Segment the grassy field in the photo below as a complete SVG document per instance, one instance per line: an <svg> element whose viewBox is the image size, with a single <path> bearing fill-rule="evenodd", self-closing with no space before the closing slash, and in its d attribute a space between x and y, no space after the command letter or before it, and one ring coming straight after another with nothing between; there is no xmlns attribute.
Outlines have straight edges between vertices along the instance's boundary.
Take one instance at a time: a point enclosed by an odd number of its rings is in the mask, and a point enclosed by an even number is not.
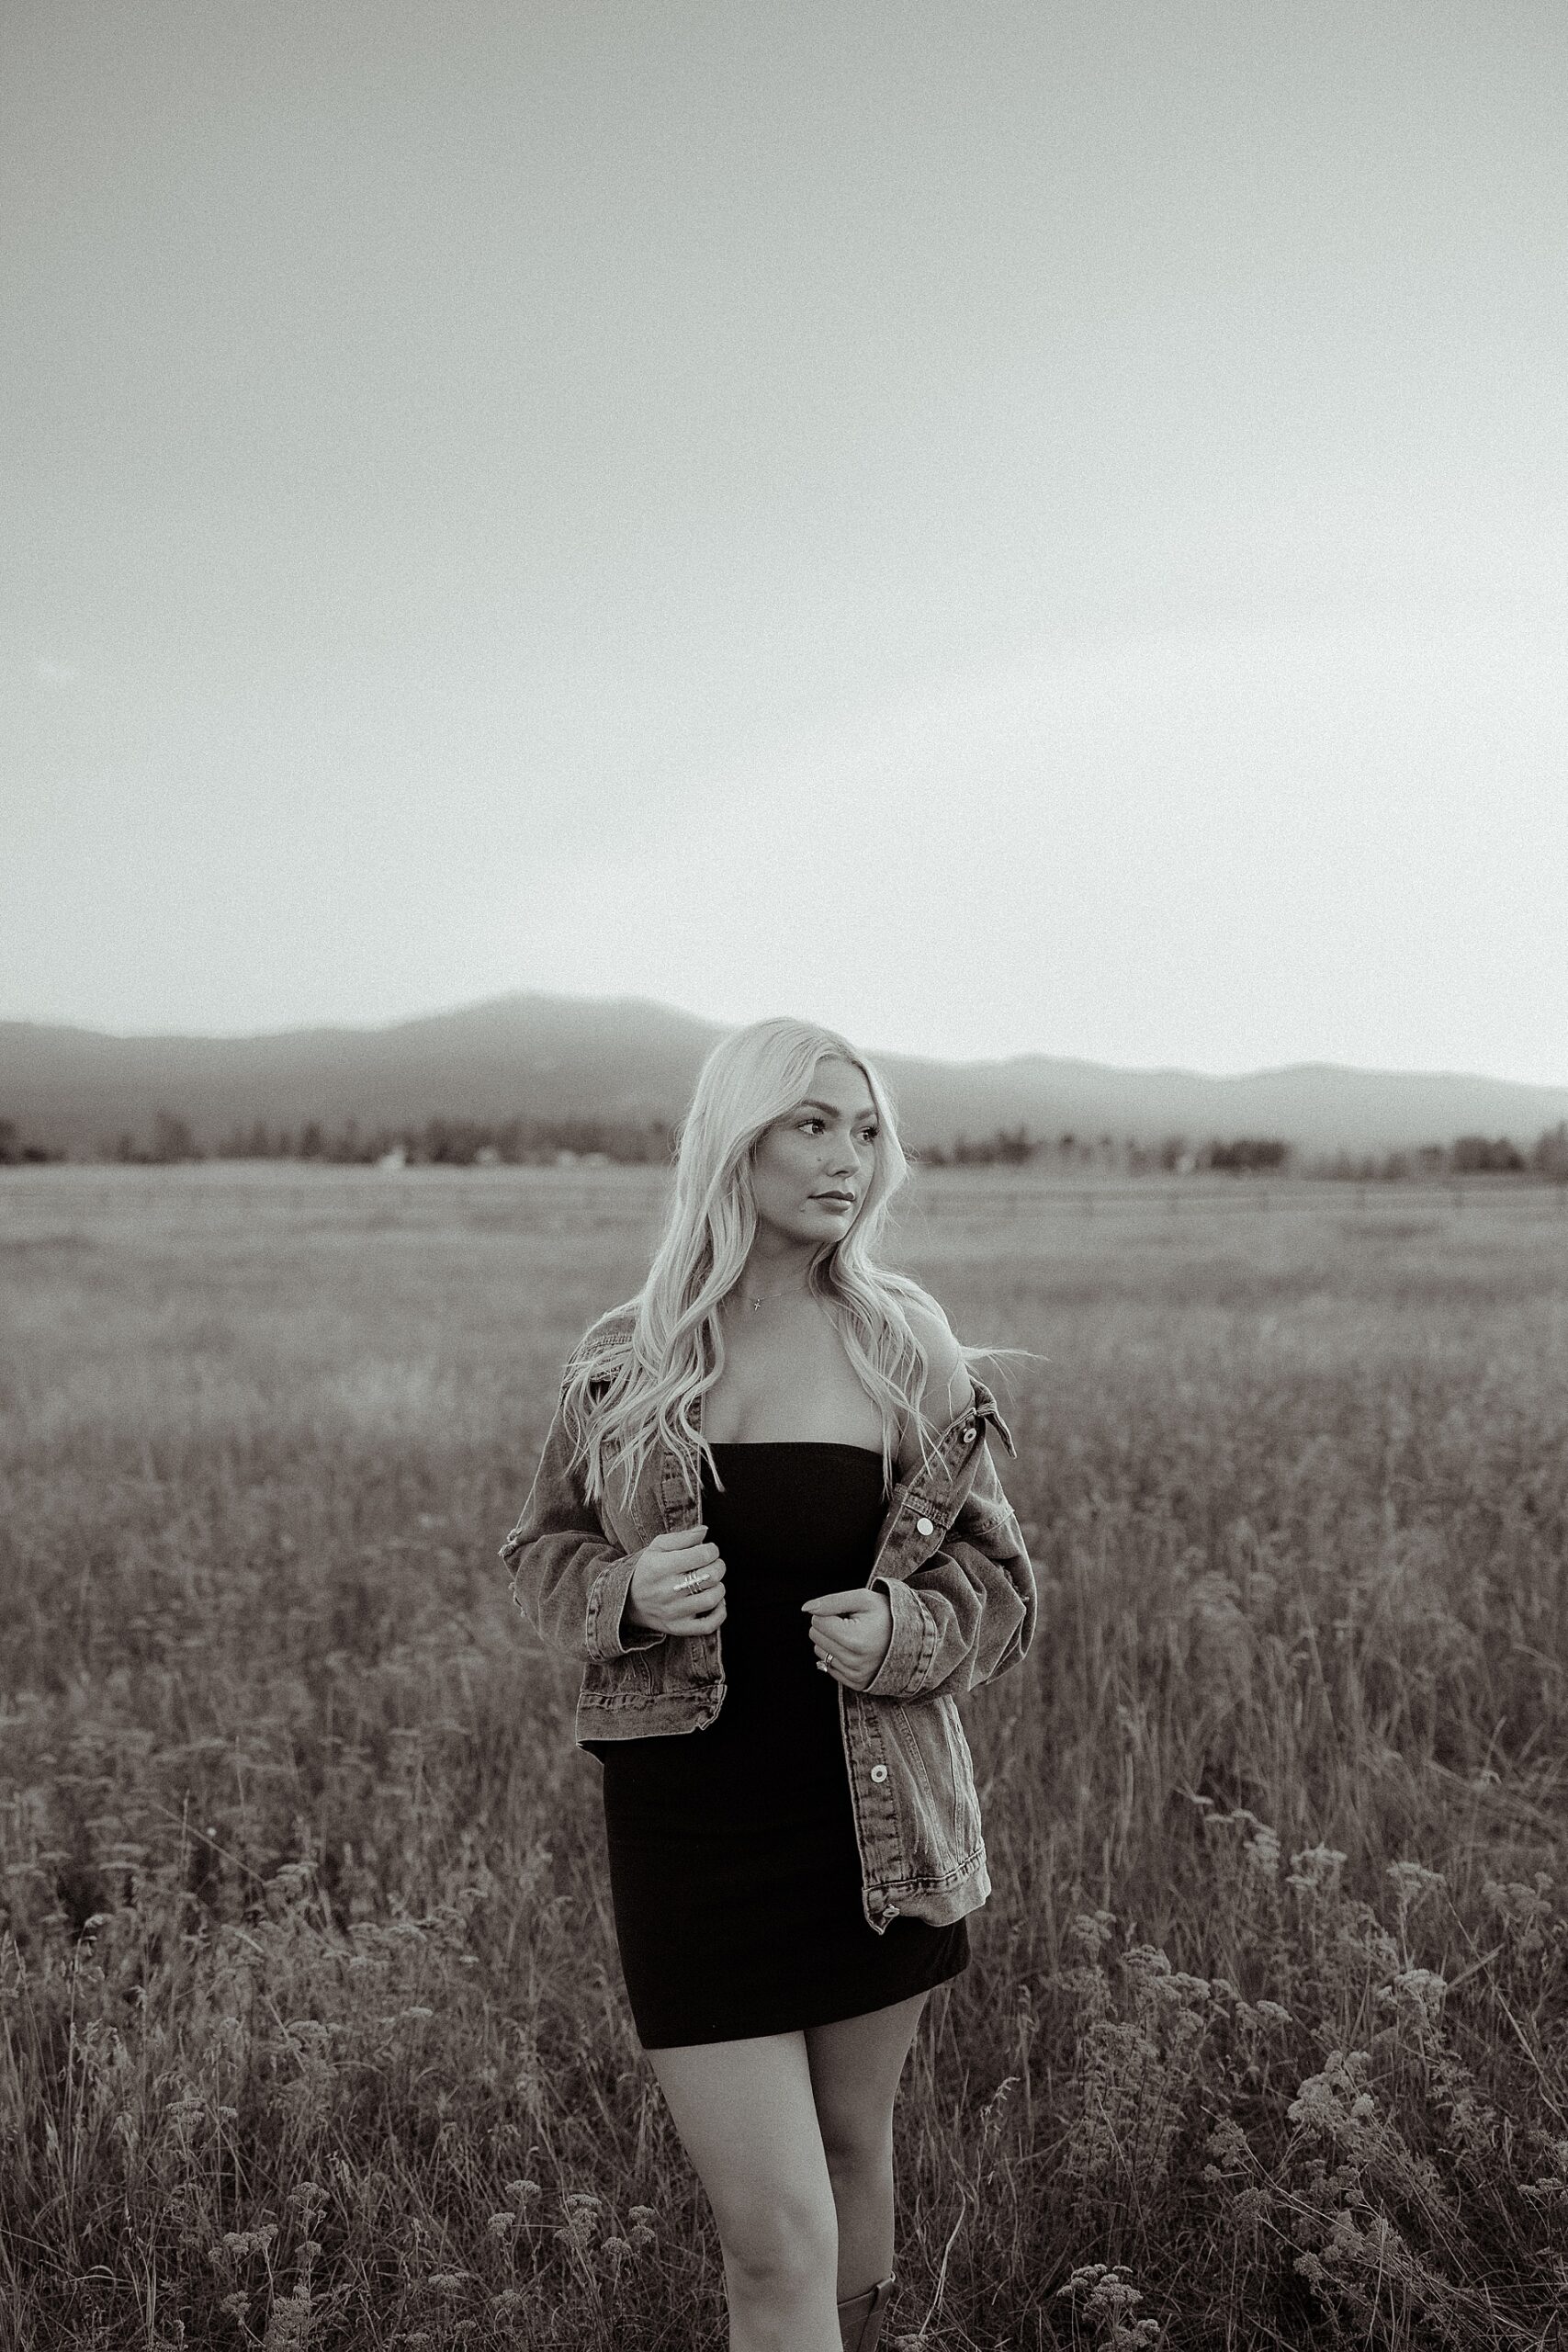
<svg viewBox="0 0 1568 2352"><path fill-rule="evenodd" d="M17 1170L0 1189L0 2345L526 2347L691 2352L723 2342L712 2232L622 2007L602 1864L595 1765L570 1743L570 1668L536 1652L494 1554L525 1490L570 1340L640 1277L660 1209L656 1172ZM1506 2346L1560 2343L1568 2286L1568 1216L1543 1192L1488 1204L1404 1188L1062 1196L955 1172L923 1176L899 1244L966 1337L1032 1349L996 1376L1021 1454L1002 1474L1034 1541L1044 1612L1032 1659L968 1707L997 1891L975 1918L972 1968L930 2004L899 2109L902 2292L892 2341L955 2352L1063 2345Z"/></svg>

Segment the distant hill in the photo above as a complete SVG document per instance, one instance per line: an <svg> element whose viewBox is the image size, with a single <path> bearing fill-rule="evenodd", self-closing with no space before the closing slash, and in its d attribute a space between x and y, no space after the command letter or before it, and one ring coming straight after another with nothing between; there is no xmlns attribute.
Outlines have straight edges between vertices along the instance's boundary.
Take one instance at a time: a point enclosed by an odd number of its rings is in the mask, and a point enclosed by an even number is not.
<svg viewBox="0 0 1568 2352"><path fill-rule="evenodd" d="M124 1037L64 1026L0 1023L0 1113L32 1140L86 1153L127 1131L144 1140L160 1108L176 1114L209 1148L243 1124L298 1129L313 1119L333 1132L352 1116L365 1131L422 1125L432 1117L499 1122L514 1115L551 1121L587 1117L636 1123L677 1117L703 1057L723 1027L645 1000L518 995L376 1029L321 1028L238 1037ZM1001 1061L955 1063L877 1053L909 1142L927 1147L1025 1125L1032 1136L1127 1138L1280 1136L1307 1152L1411 1148L1467 1134L1506 1135L1524 1147L1568 1114L1568 1091L1458 1074L1371 1071L1313 1064L1220 1079L1180 1070L1132 1070L1032 1054Z"/></svg>

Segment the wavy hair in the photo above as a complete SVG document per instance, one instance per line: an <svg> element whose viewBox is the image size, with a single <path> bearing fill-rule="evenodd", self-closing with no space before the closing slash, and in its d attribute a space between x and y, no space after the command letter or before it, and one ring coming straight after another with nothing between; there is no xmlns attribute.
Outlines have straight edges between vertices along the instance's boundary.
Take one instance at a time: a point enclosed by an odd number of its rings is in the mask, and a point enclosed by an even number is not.
<svg viewBox="0 0 1568 2352"><path fill-rule="evenodd" d="M707 1056L677 1136L673 1196L666 1224L641 1291L615 1315L630 1315L629 1328L590 1351L581 1343L567 1369L563 1399L587 1493L595 1499L604 1492L613 1467L630 1496L656 1443L668 1445L694 1492L705 1458L723 1488L700 1418L701 1401L722 1373L726 1353L718 1310L741 1276L759 1225L751 1178L754 1149L766 1130L807 1094L813 1071L823 1056L840 1057L860 1071L870 1092L878 1125L873 1173L859 1213L846 1231L823 1242L807 1267L807 1286L835 1323L860 1382L882 1413L884 1479L892 1486L897 1415L908 1415L929 1462L932 1432L919 1407L930 1360L907 1310L911 1304L942 1312L919 1283L877 1262L876 1253L892 1202L909 1176L887 1089L868 1059L843 1037L812 1023L782 1016L751 1024L725 1036ZM965 1363L995 1351L960 1346Z"/></svg>

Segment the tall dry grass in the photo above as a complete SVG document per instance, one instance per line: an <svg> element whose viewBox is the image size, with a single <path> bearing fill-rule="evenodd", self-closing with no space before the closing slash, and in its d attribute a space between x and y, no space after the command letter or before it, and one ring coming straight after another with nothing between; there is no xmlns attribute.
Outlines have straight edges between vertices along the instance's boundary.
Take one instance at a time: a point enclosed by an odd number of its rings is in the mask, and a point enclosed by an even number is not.
<svg viewBox="0 0 1568 2352"><path fill-rule="evenodd" d="M23 2346L706 2347L723 2340L713 2235L623 2010L602 1871L595 1766L570 1744L570 1669L531 1650L494 1555L527 1481L566 1345L647 1261L660 1180L638 1173L195 1171L21 1173L0 1191L0 2341ZM996 1883L967 1973L930 2003L899 2109L901 2294L895 2338L932 2347L1544 2345L1568 2301L1568 1936L1562 1921L1568 1655L1568 1230L1547 1198L1489 1210L1246 1191L1230 1209L1014 1196L976 1178L927 1176L904 1238L963 1332L1037 1351L1000 1379L1021 1457L1002 1473L1036 1543L1045 1627L1030 1662L969 1708Z"/></svg>

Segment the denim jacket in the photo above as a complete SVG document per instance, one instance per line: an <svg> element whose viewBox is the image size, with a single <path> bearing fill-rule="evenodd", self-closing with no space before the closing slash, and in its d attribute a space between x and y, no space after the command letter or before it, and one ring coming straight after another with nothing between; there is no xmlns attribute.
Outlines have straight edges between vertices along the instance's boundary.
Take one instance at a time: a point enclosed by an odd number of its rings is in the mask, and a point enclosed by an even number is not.
<svg viewBox="0 0 1568 2352"><path fill-rule="evenodd" d="M971 1375L975 1401L942 1431L929 1465L895 1483L866 1581L885 1591L892 1611L891 1642L865 1690L839 1687L840 1722L862 1871L863 1914L879 1933L900 1913L941 1925L981 1905L991 1892L972 1761L955 1700L1021 1661L1035 1633L1038 1595L1026 1545L990 1456L993 1434L1016 1456L1017 1449L988 1388ZM707 1634L668 1635L627 1623L623 1614L637 1555L658 1532L694 1526L701 1507L672 1453L656 1446L628 1503L614 1490L593 1503L570 1463L571 1441L558 1398L530 1496L501 1550L516 1605L547 1645L581 1662L573 1734L579 1743L692 1733L714 1722L726 1696L721 1627ZM578 1363L629 1328L631 1310L622 1307L594 1324L573 1356Z"/></svg>

